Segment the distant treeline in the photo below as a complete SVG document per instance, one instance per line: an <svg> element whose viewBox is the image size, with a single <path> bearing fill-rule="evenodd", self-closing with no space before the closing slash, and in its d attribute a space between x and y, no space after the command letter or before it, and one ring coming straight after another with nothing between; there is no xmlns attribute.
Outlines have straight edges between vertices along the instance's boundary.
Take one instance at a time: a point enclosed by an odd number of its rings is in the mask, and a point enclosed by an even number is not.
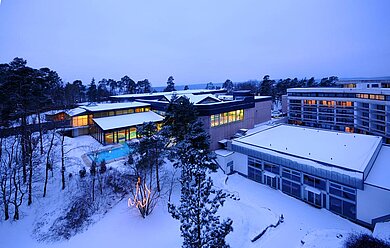
<svg viewBox="0 0 390 248"><path fill-rule="evenodd" d="M46 68L35 69L27 66L27 61L21 58L16 58L8 64L0 64L0 125L6 126L10 120L21 119L25 119L28 115L41 113L53 109L64 109L73 107L82 102L100 102L108 100L108 97L112 95L144 93L149 93L155 91L148 79L141 80L136 82L127 75L123 76L120 80L108 79L104 78L97 82L93 77L89 84L86 84L80 80L64 83L57 73L53 70ZM271 96L276 99L282 95L286 94L288 88L311 87L333 87L338 78L334 76L323 78L318 82L312 77L309 79L303 79L291 78L275 80L271 79L269 75L265 75L262 80L252 80L238 83L234 83L228 79L222 85L223 88L230 92L234 90L250 90L252 93ZM173 76L170 76L167 80L167 86L162 90L167 92L176 90ZM206 89L220 89L222 84L210 82L202 86ZM190 88L187 84L183 87L179 86L178 89L186 90ZM190 87L199 88L201 84L198 84Z"/></svg>
<svg viewBox="0 0 390 248"><path fill-rule="evenodd" d="M234 90L249 90L253 93L262 95L271 96L275 99L279 98L287 93L287 88L298 88L321 87L335 87L339 77L333 76L323 78L319 81L316 81L313 76L309 79L305 78L304 79L292 78L294 79L289 78L276 80L270 79L270 75L265 75L261 81L254 80L246 81L248 82L236 83L234 85Z"/></svg>

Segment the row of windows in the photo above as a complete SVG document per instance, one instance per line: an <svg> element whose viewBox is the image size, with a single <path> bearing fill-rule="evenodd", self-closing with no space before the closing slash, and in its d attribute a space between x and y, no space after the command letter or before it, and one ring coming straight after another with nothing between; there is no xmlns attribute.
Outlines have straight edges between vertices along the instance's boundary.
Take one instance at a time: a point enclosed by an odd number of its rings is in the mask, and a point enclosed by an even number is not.
<svg viewBox="0 0 390 248"><path fill-rule="evenodd" d="M346 107L352 107L353 105L354 104L350 101L334 101L320 100L319 99L318 104L326 106L332 106L336 105ZM317 103L317 101L315 100L304 100L304 104L307 105L316 105ZM290 103L300 103L299 100L290 100Z"/></svg>
<svg viewBox="0 0 390 248"><path fill-rule="evenodd" d="M257 159L250 157L248 157L248 165L254 167L262 169L260 168L262 168L261 163L261 161Z"/></svg>
<svg viewBox="0 0 390 248"><path fill-rule="evenodd" d="M352 201L356 201L356 189L351 188L337 184L334 183L330 183L329 188L329 193L335 196L336 196Z"/></svg>
<svg viewBox="0 0 390 248"><path fill-rule="evenodd" d="M288 93L288 96L307 97L328 97L347 98L359 98L363 99L380 100L390 100L390 96L388 95L371 94L367 94L357 93L359 94L351 93L327 93L317 92L305 93L292 92Z"/></svg>
<svg viewBox="0 0 390 248"><path fill-rule="evenodd" d="M301 173L293 170L283 168L282 172L282 176L283 178L287 178L294 181L299 182L301 181Z"/></svg>
<svg viewBox="0 0 390 248"><path fill-rule="evenodd" d="M285 193L320 207L326 207L327 195L328 194L315 192L306 188L309 186L317 189L321 191L327 191L327 181L321 178L301 173L301 172L286 168L281 168L281 178L278 177L280 170L280 166L271 164L264 162L264 171L261 170L261 161L252 157L248 157L248 178L261 183L268 185L273 188L278 189ZM356 219L356 189L330 182L329 183L329 210L336 213L351 219ZM302 191L302 185L307 185L304 191ZM269 174L270 172L274 174Z"/></svg>
<svg viewBox="0 0 390 248"><path fill-rule="evenodd" d="M326 190L326 181L316 177L310 176L305 174L304 177L304 182L305 184L318 189L322 190Z"/></svg>
<svg viewBox="0 0 390 248"><path fill-rule="evenodd" d="M272 173L280 175L278 174L280 174L279 170L279 166L277 165L270 164L264 163L264 170L267 171L271 172Z"/></svg>
<svg viewBox="0 0 390 248"><path fill-rule="evenodd" d="M141 108L131 108L127 109L115 110L101 112L97 112L93 114L94 118L98 118L112 116L129 114L136 113L145 112L150 111L150 107L143 107Z"/></svg>
<svg viewBox="0 0 390 248"><path fill-rule="evenodd" d="M211 120L211 127L213 127L229 123L243 120L244 118L244 110L242 109L238 110L222 113L213 115L212 114L210 118Z"/></svg>
<svg viewBox="0 0 390 248"><path fill-rule="evenodd" d="M385 95L373 94L356 94L356 97L359 98L365 99L378 100L385 100Z"/></svg>

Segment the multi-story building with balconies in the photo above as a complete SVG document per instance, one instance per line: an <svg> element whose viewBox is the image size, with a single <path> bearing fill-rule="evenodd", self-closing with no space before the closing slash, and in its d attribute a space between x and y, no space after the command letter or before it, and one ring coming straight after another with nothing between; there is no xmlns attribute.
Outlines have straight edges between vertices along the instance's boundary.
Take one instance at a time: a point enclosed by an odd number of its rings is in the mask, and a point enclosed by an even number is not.
<svg viewBox="0 0 390 248"><path fill-rule="evenodd" d="M386 142L390 144L390 80L351 80L338 82L342 88L298 88L288 89L288 117L289 123L342 131L378 135L384 137Z"/></svg>

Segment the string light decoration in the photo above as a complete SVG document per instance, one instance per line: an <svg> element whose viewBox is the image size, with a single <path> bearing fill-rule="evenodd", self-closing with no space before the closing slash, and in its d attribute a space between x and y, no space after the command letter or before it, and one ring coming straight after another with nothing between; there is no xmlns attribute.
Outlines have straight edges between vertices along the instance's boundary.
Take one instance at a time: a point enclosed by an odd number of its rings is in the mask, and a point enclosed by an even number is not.
<svg viewBox="0 0 390 248"><path fill-rule="evenodd" d="M134 199L132 200L130 197L128 200L128 207L132 207L134 206L139 209L147 207L148 204L150 199L151 191L147 186L146 183L144 183L142 191L141 188L142 186L140 177L139 176L136 185L136 191L134 195Z"/></svg>

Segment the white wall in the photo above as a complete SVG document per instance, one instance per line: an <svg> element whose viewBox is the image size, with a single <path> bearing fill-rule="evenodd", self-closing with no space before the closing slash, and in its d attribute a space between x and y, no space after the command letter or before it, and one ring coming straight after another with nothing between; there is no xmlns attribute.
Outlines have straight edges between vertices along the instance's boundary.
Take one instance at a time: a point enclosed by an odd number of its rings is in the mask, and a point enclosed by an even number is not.
<svg viewBox="0 0 390 248"><path fill-rule="evenodd" d="M371 224L372 219L373 219L386 215L390 214L390 191L375 187L370 185L364 184L364 190L357 190L357 219L361 220L367 223Z"/></svg>
<svg viewBox="0 0 390 248"><path fill-rule="evenodd" d="M248 163L247 165L248 160L248 156L240 153L235 152L233 156L234 156L234 160L233 158L234 163L233 167L235 172L236 171L239 172L245 175L247 175L248 168L247 170Z"/></svg>

